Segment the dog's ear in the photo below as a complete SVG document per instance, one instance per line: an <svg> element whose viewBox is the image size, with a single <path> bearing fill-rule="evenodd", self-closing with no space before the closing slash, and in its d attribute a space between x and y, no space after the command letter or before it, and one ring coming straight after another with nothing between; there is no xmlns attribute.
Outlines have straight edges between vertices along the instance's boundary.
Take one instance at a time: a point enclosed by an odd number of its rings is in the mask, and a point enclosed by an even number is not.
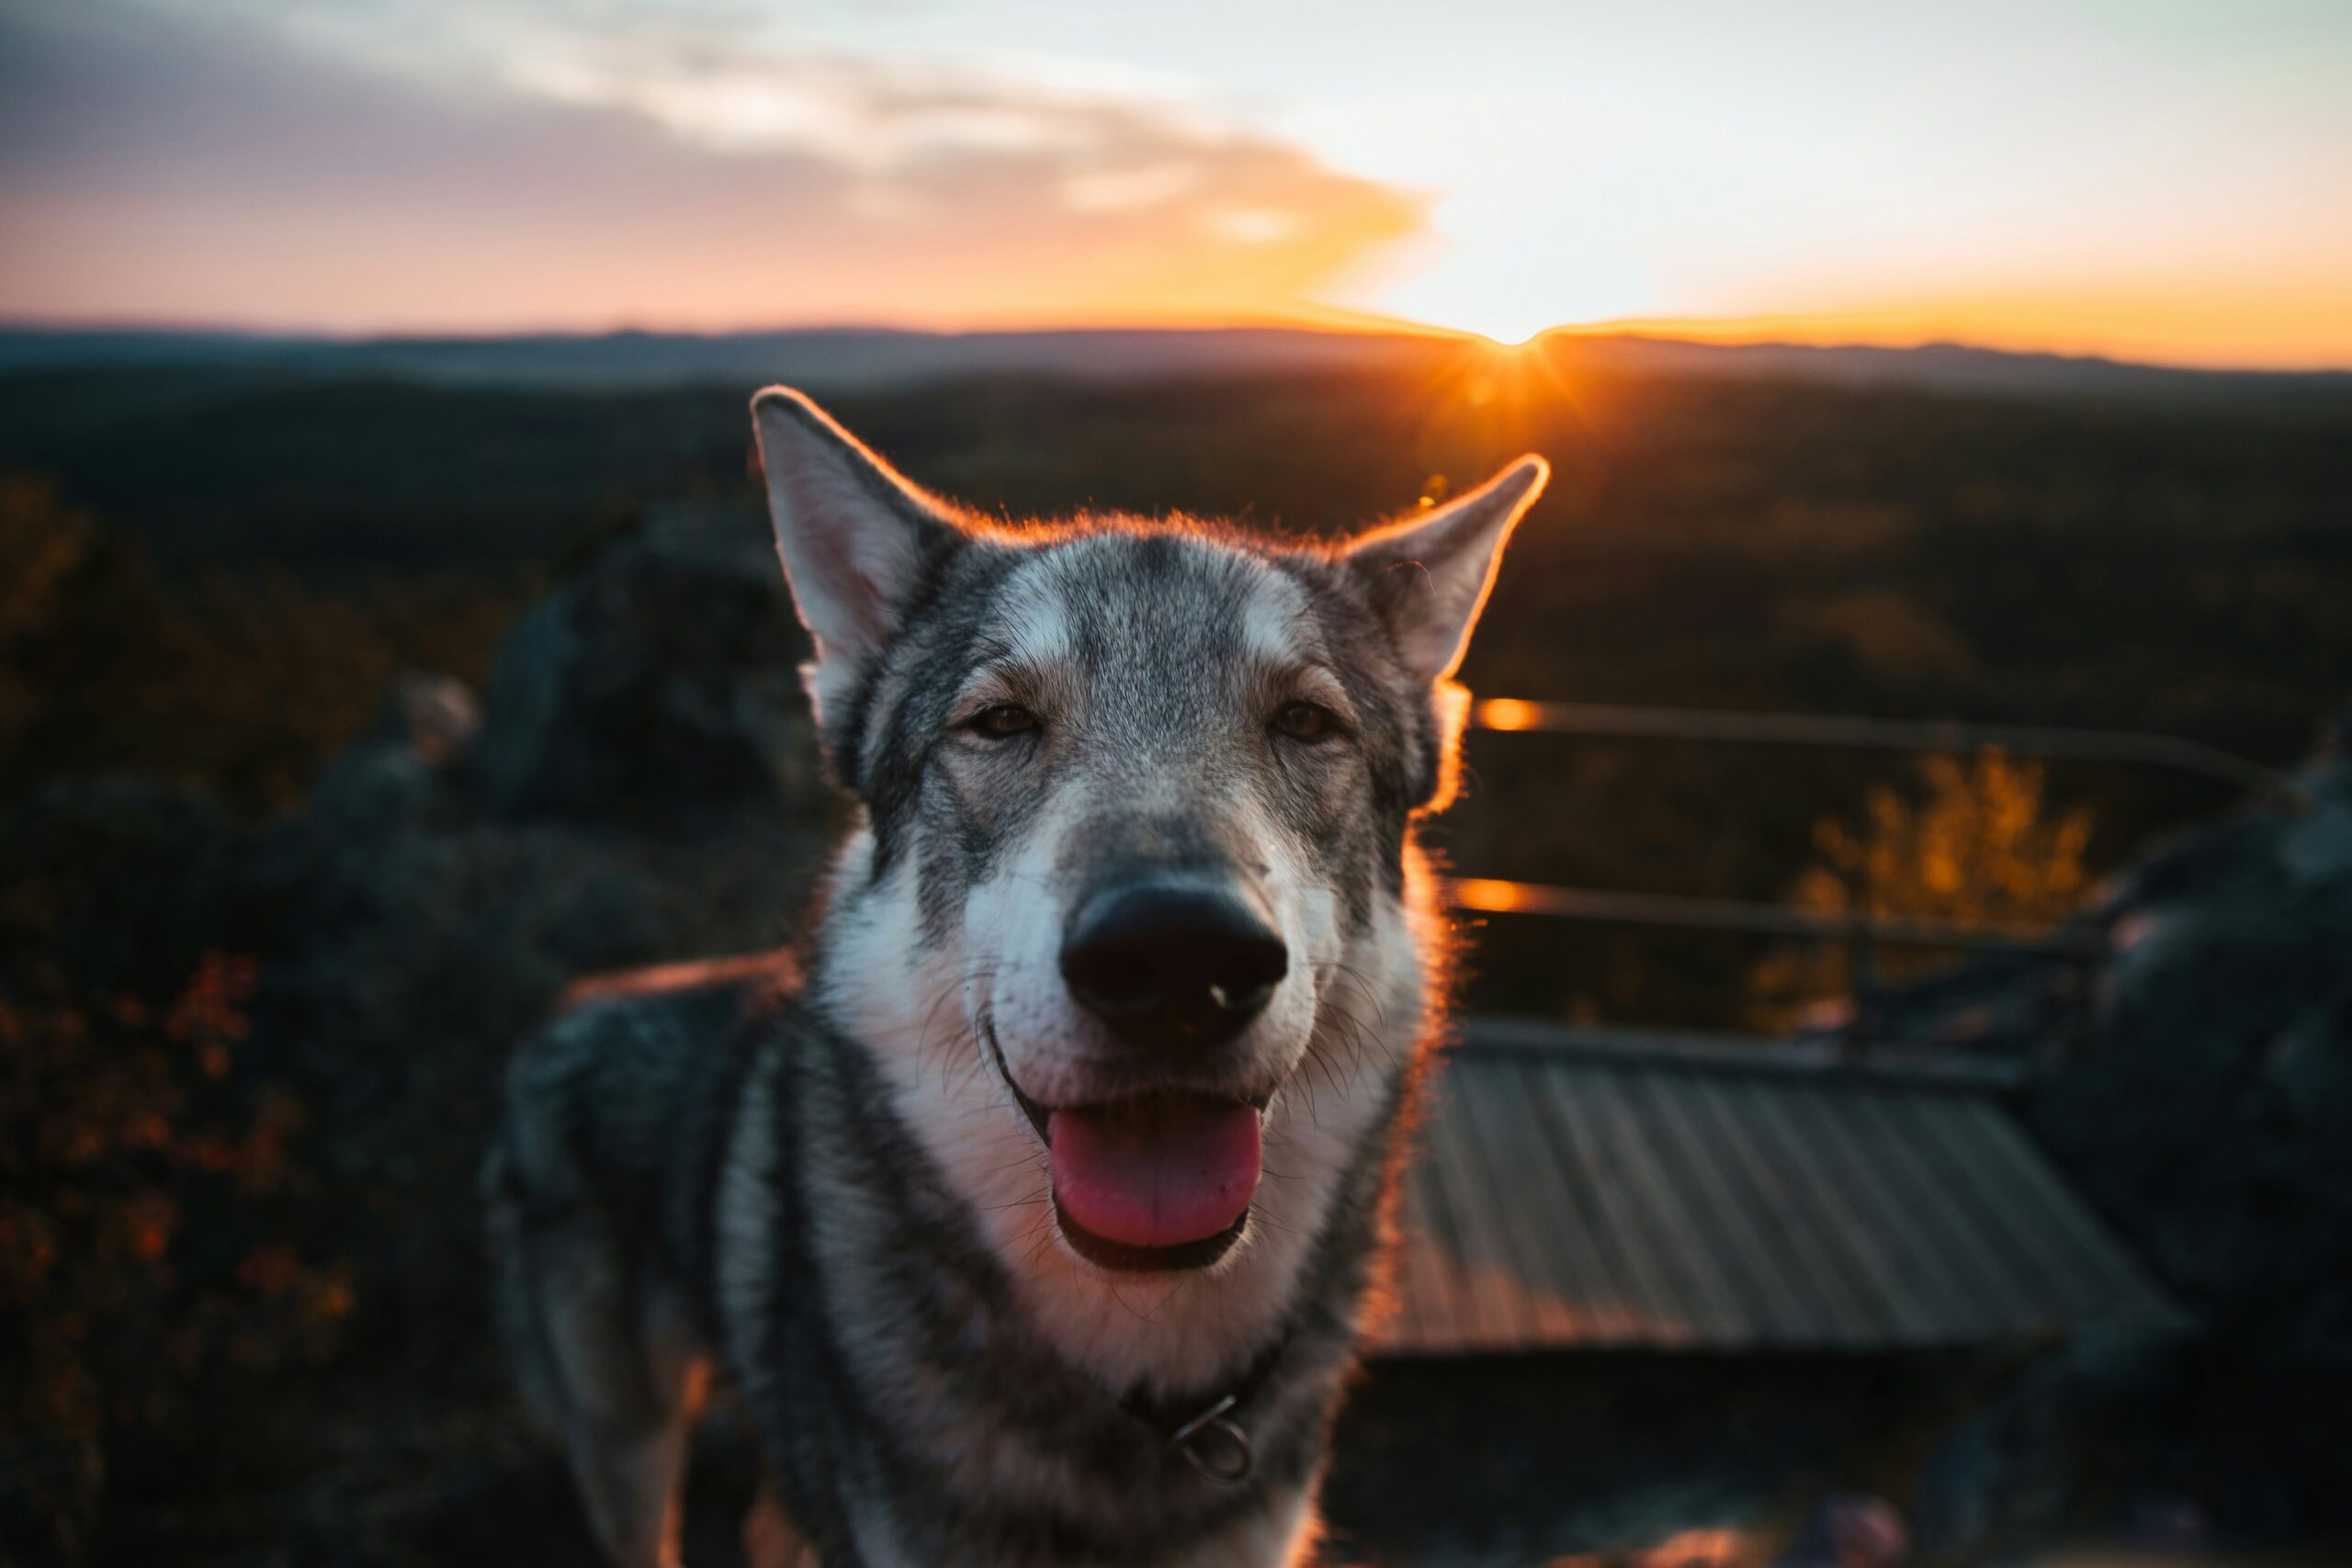
<svg viewBox="0 0 2352 1568"><path fill-rule="evenodd" d="M1525 456L1482 487L1447 504L1358 538L1346 547L1345 561L1363 581L1390 631L1409 674L1434 684L1449 678L1460 662L1496 573L1504 544L1518 522L1544 489L1550 470L1543 457Z"/></svg>
<svg viewBox="0 0 2352 1568"><path fill-rule="evenodd" d="M900 476L803 395L785 387L770 387L753 398L753 417L777 547L798 612L817 645L808 687L821 725L830 719L828 698L844 695L857 671L893 638L909 599L926 574L965 541L951 508Z"/></svg>

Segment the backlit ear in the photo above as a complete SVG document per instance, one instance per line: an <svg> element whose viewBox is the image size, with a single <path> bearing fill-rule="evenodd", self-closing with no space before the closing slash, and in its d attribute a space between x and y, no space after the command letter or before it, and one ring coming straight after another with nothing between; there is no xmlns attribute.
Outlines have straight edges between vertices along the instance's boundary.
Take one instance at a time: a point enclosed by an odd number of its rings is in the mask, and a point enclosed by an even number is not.
<svg viewBox="0 0 2352 1568"><path fill-rule="evenodd" d="M817 646L808 685L820 725L862 666L893 638L910 598L929 570L964 541L949 507L902 478L798 391L771 386L753 399L753 416L778 551L798 610Z"/></svg>
<svg viewBox="0 0 2352 1568"><path fill-rule="evenodd" d="M1436 683L1450 676L1462 660L1473 627L1489 592L1505 542L1518 522L1544 489L1550 470L1544 458L1528 455L1482 487L1443 506L1363 536L1348 545L1345 559L1361 575L1388 626L1408 671L1418 679Z"/></svg>

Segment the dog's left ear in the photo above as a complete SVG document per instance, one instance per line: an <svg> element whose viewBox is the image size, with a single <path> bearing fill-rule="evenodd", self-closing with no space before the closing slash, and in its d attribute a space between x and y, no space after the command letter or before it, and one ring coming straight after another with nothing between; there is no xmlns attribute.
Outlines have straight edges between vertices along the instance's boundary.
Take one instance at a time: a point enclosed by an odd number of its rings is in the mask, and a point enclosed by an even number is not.
<svg viewBox="0 0 2352 1568"><path fill-rule="evenodd" d="M1517 524L1545 486L1550 468L1541 457L1524 457L1483 486L1442 507L1363 536L1347 546L1344 559L1364 582L1388 626L1409 673L1431 684L1445 681L1458 666L1492 584L1505 543Z"/></svg>
<svg viewBox="0 0 2352 1568"><path fill-rule="evenodd" d="M771 386L753 399L753 417L777 546L797 609L817 647L808 683L820 726L832 719L861 669L894 637L908 602L926 573L966 540L950 506L904 479L800 392Z"/></svg>

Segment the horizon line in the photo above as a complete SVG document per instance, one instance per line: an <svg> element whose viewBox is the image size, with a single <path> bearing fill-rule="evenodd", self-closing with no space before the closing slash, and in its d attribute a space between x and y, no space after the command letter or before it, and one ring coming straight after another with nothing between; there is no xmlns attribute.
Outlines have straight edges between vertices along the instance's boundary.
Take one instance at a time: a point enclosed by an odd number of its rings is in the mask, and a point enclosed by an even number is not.
<svg viewBox="0 0 2352 1568"><path fill-rule="evenodd" d="M1479 345L1506 355L1578 340L1732 351L1748 349L1902 354L1942 350L2194 375L2352 376L2352 361L2301 363L2217 360L1993 341L1927 331L1856 332L1851 315L1772 315L1707 317L1629 317L1558 323L1516 342L1409 319L1336 307L1303 306L1289 310L1156 318L1047 318L963 323L850 319L747 324L663 324L651 318L622 318L607 321L523 324L496 328L403 325L335 327L155 318L17 316L0 310L0 333L31 335L148 335L355 347L407 344L494 344L533 339L587 341L629 337L709 340L836 333L948 339L1141 333L1177 335L1250 332L1282 332L1336 337L1417 339Z"/></svg>

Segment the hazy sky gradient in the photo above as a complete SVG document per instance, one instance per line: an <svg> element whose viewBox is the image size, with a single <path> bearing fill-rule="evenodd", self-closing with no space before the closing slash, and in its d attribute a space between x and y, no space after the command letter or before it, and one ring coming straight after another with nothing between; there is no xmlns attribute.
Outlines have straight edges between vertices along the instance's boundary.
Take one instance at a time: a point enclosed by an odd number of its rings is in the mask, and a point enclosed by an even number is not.
<svg viewBox="0 0 2352 1568"><path fill-rule="evenodd" d="M940 0L786 5L710 0L0 0L0 316L368 331L743 326L854 321L954 326L1256 319L1336 306L1515 338L1552 323L1645 319L1706 333L1899 342L1935 337L2200 363L2352 366L2352 6L2332 1L1731 5L1201 1L1170 7Z"/></svg>

